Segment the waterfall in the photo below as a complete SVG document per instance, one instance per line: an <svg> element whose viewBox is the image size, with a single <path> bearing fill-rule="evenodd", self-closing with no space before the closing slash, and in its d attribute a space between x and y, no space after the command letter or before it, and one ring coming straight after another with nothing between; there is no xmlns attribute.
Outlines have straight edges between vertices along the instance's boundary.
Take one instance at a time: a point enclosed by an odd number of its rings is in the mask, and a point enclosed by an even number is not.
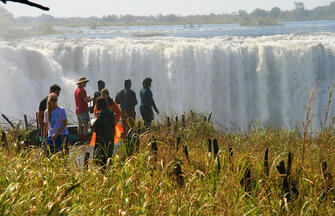
<svg viewBox="0 0 335 216"><path fill-rule="evenodd" d="M29 39L22 41L0 41L0 89L1 93L0 112L11 115L18 114L27 114L31 116L37 111L40 100L47 95L51 84L58 83L62 89L58 104L66 108L69 116L74 116L74 92L78 76L85 76L90 80L86 89L89 96L97 89L97 80L103 79L113 98L123 86L123 80L130 78L133 83L132 89L137 93L138 102L143 78L152 77L152 90L157 106L161 113L171 114L172 110L178 114L191 110L198 112L213 113L213 118L218 124L229 128L233 127L246 128L251 122L260 120L265 124L269 124L288 129L300 126L305 119L310 93L316 83L320 80L312 110L315 115L313 121L313 129L319 128L324 116L329 94L327 88L332 86L335 76L335 38L333 34L313 35L284 35L257 37L233 37L229 36L210 38L177 38L173 37L94 39L81 38L71 39ZM331 106L329 118L334 114L334 106ZM139 117L138 105L137 112Z"/></svg>

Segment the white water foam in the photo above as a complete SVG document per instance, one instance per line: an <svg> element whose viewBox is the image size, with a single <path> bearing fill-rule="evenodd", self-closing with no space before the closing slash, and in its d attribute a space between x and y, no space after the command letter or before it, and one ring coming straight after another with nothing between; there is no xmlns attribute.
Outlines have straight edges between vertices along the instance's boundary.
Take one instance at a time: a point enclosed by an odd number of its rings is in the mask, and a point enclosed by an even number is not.
<svg viewBox="0 0 335 216"><path fill-rule="evenodd" d="M159 110L169 114L172 109L180 114L191 109L198 112L213 112L213 118L217 123L230 127L234 125L244 129L252 121L257 120L286 128L292 128L300 125L305 118L310 93L319 79L320 81L312 111L315 115L312 128L319 128L320 120L324 118L325 109L328 101L328 87L332 85L335 75L335 34L323 34L321 35L291 35L250 38L246 37L220 37L208 39L170 38L126 38L104 39L32 39L19 42L0 42L0 89L1 93L0 112L7 114L27 114L34 116L40 100L48 94L49 85L58 83L62 88L59 104L67 108L69 115L74 113L74 92L76 80L80 76L86 76L90 81L87 86L88 95L92 95L96 88L96 81L100 79L105 80L112 97L123 87L123 80L131 78L139 101L139 93L144 77L153 78L152 90ZM332 105L330 115L334 114Z"/></svg>

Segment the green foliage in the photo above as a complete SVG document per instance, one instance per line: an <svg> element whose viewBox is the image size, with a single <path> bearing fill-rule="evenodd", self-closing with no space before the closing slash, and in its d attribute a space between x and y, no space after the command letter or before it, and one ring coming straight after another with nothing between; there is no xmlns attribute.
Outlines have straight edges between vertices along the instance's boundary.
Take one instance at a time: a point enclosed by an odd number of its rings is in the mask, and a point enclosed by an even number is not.
<svg viewBox="0 0 335 216"><path fill-rule="evenodd" d="M258 18L254 19L246 18L239 24L242 26L264 26L279 25L279 23L275 19L268 17L264 17L266 18Z"/></svg>
<svg viewBox="0 0 335 216"><path fill-rule="evenodd" d="M257 19L257 25L262 26L276 25L280 25L279 24L275 19L267 18L260 18L262 19Z"/></svg>
<svg viewBox="0 0 335 216"><path fill-rule="evenodd" d="M57 33L56 31L51 24L42 24L38 26L36 30L42 34L53 34Z"/></svg>
<svg viewBox="0 0 335 216"><path fill-rule="evenodd" d="M274 9L273 7L269 13L270 17L275 18L279 18L281 12L280 8L276 7L274 7Z"/></svg>

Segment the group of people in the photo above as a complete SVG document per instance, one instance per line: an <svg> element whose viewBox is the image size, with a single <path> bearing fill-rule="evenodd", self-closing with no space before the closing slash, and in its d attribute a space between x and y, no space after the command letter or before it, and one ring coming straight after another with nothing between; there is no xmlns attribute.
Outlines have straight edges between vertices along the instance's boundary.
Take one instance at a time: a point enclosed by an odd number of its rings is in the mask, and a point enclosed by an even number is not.
<svg viewBox="0 0 335 216"><path fill-rule="evenodd" d="M122 125L125 138L130 130L135 125L136 117L135 106L138 104L135 92L131 88L132 83L129 79L124 81L124 88L116 94L115 101L111 98L108 90L105 86L105 82L101 80L98 81L98 91L95 92L93 97L87 95L85 88L89 80L83 76L78 78L77 87L74 93L74 97L76 106L75 112L78 120L78 137L80 141L88 141L88 131L90 120L91 122L89 113L93 113L96 121L92 121L91 129L94 135L94 150L95 158L102 163L105 164L107 160L113 154L115 129L120 119L122 119ZM61 89L59 85L53 84L50 88L48 96L43 99L40 103L38 114L38 122L41 129L41 136L43 140L43 147L47 149L52 153L60 152L63 148L63 145L68 143L67 117L65 109L57 104ZM153 109L159 114L158 110L153 99L153 95L150 89L152 81L151 77L143 80L143 87L140 92L140 97L141 101L140 108L140 112L145 125L149 127L154 117ZM93 101L93 106L89 107L90 101Z"/></svg>

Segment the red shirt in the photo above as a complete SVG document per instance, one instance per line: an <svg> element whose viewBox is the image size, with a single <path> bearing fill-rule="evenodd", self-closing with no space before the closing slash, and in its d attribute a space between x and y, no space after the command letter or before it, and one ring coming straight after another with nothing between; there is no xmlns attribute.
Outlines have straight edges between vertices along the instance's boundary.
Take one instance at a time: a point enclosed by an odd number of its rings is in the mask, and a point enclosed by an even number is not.
<svg viewBox="0 0 335 216"><path fill-rule="evenodd" d="M76 105L76 114L80 114L84 112L88 112L89 111L88 104L85 100L84 98L87 98L87 94L85 89L82 87L80 87L78 86L74 93Z"/></svg>

